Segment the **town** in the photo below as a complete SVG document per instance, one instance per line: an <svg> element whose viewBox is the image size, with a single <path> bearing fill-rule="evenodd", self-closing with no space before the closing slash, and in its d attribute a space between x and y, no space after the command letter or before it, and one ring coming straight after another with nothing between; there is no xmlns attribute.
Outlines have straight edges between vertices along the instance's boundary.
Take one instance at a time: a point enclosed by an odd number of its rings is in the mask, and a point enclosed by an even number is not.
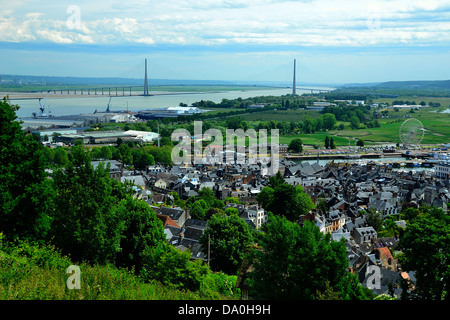
<svg viewBox="0 0 450 320"><path fill-rule="evenodd" d="M372 226L368 218L368 211L376 212L382 221L390 217L399 228L406 228L406 222L398 217L401 210L408 207L418 208L420 204L437 207L447 212L450 201L449 185L449 175L440 173L449 170L450 164L443 160L436 167L438 171L420 171L396 169L391 164L372 161L336 163L332 161L325 165L307 162L301 164L281 157L279 169L286 183L295 186L300 185L316 204L323 200L324 207L317 206L305 215L299 216L297 222L300 226L305 220L313 221L322 233L331 233L332 239L338 241L344 237L347 250L350 272L355 273L362 285L370 287L367 270L371 266L379 266L381 274L381 282L379 287L372 289L377 294L389 294L391 289L399 299L401 291L398 285L400 278L414 280L414 272L404 272L398 262L394 257L399 234L380 230L380 226ZM238 199L237 203L225 202L224 210L230 207L237 209L240 217L253 229L260 229L267 220L268 212L258 204L257 196L268 183L269 175L261 175L261 164L193 165L175 165L168 167L161 165L152 165L141 171L128 171L118 160L106 160L110 165L110 173L113 178L122 181L131 181L135 186L135 197L145 200L165 226L166 241L182 251L189 250L192 258L208 261L208 251L198 243L207 225L207 221L192 218L188 208L176 207L173 200L173 192L177 193L180 198L185 200L198 195L198 191L210 187L217 199L225 201L232 198ZM96 166L101 161L94 161L92 165Z"/></svg>

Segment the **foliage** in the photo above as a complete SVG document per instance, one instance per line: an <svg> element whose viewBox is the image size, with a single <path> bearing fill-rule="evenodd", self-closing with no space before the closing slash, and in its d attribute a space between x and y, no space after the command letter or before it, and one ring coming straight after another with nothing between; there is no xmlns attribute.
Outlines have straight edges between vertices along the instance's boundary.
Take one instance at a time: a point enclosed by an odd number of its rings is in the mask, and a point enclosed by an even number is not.
<svg viewBox="0 0 450 320"><path fill-rule="evenodd" d="M92 265L85 263L79 264L81 272L81 290L67 290L66 281L68 277L65 271L73 263L69 257L61 255L60 251L50 245L39 245L26 241L18 241L3 243L0 235L0 300L156 300L203 299L199 292L181 291L166 287L154 281L145 282L140 278L128 271L119 269L111 265ZM211 292L210 299L224 299L220 294Z"/></svg>
<svg viewBox="0 0 450 320"><path fill-rule="evenodd" d="M227 215L224 213L213 214L210 220L208 220L207 227L204 231L199 241L204 252L208 252L208 246L210 249L210 255L211 259L210 264L212 270L224 272L231 275L236 274L239 269L244 257L244 254L248 246L252 244L253 236L249 225L245 221L235 214Z"/></svg>
<svg viewBox="0 0 450 320"><path fill-rule="evenodd" d="M191 254L189 250L182 252L170 245L165 243L161 243L155 247L147 249L142 255L143 265L141 272L141 276L147 281L152 280L156 280L167 286L179 289L194 291L199 290L203 279L207 274L209 269L206 265L203 265L201 260L190 261Z"/></svg>
<svg viewBox="0 0 450 320"><path fill-rule="evenodd" d="M145 251L152 247L156 247L160 243L162 243L166 241L162 223L156 216L155 212L144 202L127 195L126 198L120 201L116 208L116 213L122 224L120 246L120 250L117 254L116 265L121 267L134 268L138 273L141 269L142 265L142 259L141 254Z"/></svg>
<svg viewBox="0 0 450 320"><path fill-rule="evenodd" d="M297 139L293 139L289 144L288 148L289 150L294 152L299 153L303 151L302 142L303 141L299 138L295 138Z"/></svg>
<svg viewBox="0 0 450 320"><path fill-rule="evenodd" d="M273 188L269 186L264 187L257 196L258 203L266 210L278 215L284 216L291 221L296 221L300 216L305 215L312 209L314 208L314 204L308 194L304 192L302 186L293 186L285 183L281 183Z"/></svg>
<svg viewBox="0 0 450 320"><path fill-rule="evenodd" d="M228 275L222 272L209 272L203 279L201 286L199 291L203 296L213 298L220 298L220 295L227 297L240 298L240 290L236 288L237 276L233 275Z"/></svg>
<svg viewBox="0 0 450 320"><path fill-rule="evenodd" d="M270 215L268 223L263 226L263 233L259 243L260 247L254 248L251 252L250 257L254 270L249 273L251 294L256 299L313 299L334 296L340 299L366 299L364 291L355 277L347 271L348 263L344 241L331 241L331 234L323 235L312 222L306 221L303 227L282 217Z"/></svg>
<svg viewBox="0 0 450 320"><path fill-rule="evenodd" d="M43 240L50 229L51 219L50 219L53 195L50 186L50 182L45 171L46 159L42 144L33 139L32 135L27 135L22 129L15 113L19 107L10 105L5 98L0 104L0 232L4 232L5 236L12 238L18 237Z"/></svg>
<svg viewBox="0 0 450 320"><path fill-rule="evenodd" d="M377 211L373 209L369 209L366 220L369 226L372 226L377 232L380 231L383 224L383 220L381 214Z"/></svg>
<svg viewBox="0 0 450 320"><path fill-rule="evenodd" d="M421 208L419 215L408 222L406 230L399 242L399 248L404 253L398 257L404 270L411 271L415 271L416 282L414 284L414 291L413 298L428 300L448 300L449 296L450 272L448 267L448 263L450 256L449 246L450 236L450 217L440 209L434 208Z"/></svg>
<svg viewBox="0 0 450 320"><path fill-rule="evenodd" d="M55 195L53 219L51 233L52 242L66 254L71 254L76 261L88 260L93 262L102 263L113 261L119 249L123 222L114 208L117 204L128 192L123 185L109 177L109 165L106 169L102 163L94 170L90 162L89 154L82 145L76 145L72 151L72 161L67 166L56 171L53 178Z"/></svg>

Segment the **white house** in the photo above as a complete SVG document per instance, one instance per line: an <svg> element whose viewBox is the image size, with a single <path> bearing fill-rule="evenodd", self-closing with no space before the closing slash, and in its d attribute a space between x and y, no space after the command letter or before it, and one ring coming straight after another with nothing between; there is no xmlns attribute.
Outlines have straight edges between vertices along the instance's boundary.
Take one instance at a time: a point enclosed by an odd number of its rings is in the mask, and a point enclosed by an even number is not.
<svg viewBox="0 0 450 320"><path fill-rule="evenodd" d="M129 130L124 132L125 134L133 136L134 138L138 140L142 140L143 142L147 142L154 141L158 139L159 135L158 133L145 131L144 131Z"/></svg>
<svg viewBox="0 0 450 320"><path fill-rule="evenodd" d="M263 224L267 222L268 218L267 212L262 208L261 209L258 205L254 205L244 209L244 212L239 216L244 219L248 219L253 222L253 223L256 227L256 229L259 229Z"/></svg>
<svg viewBox="0 0 450 320"><path fill-rule="evenodd" d="M435 165L435 174L438 178L445 179L450 179L450 161L448 160L446 161L444 160Z"/></svg>

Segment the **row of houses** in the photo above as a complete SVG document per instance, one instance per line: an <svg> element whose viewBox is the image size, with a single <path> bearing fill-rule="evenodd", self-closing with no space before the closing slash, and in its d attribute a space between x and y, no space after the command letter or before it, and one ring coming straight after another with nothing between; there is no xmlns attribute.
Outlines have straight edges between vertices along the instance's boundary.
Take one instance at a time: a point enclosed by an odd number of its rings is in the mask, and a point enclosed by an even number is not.
<svg viewBox="0 0 450 320"><path fill-rule="evenodd" d="M429 171L420 172L396 170L391 165L369 162L365 165L330 163L324 166L317 163L298 163L281 158L279 168L287 184L301 185L315 203L324 200L326 211L315 209L297 220L300 225L306 220L313 221L323 233L330 233L333 240L339 241L344 237L351 272L354 272L363 284L367 283L366 271L373 265L382 269L382 286L374 291L379 294L392 290L392 283L404 279L414 279L414 273L405 273L390 253L397 247L398 237L380 238L376 230L368 224L366 212L374 209L384 218L399 213L405 204L416 206L424 203L448 210L447 205L450 201L448 180L438 178ZM191 219L189 211L181 208L168 208L163 206L172 192L176 192L184 199L197 195L199 190L206 187L211 188L218 199L237 197L243 204L227 204L223 209L234 206L238 211L240 216L252 227L258 229L267 221L267 212L257 204L256 196L268 183L268 176L263 175L260 164L205 165L179 166L166 167L155 165L140 173L126 172L115 163L111 170L112 176L122 169L120 180L134 180L140 187L137 193L148 202L164 223L167 241L181 250L190 250L193 259L208 259L204 251L199 244L199 240L206 227L206 222ZM405 221L396 221L398 225L405 227ZM401 294L397 289L396 294Z"/></svg>

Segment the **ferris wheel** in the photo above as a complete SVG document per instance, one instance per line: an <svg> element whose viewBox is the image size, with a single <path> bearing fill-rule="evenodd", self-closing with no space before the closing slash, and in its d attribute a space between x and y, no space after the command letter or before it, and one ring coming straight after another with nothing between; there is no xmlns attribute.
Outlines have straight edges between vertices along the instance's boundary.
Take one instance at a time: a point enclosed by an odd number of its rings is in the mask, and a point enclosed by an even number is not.
<svg viewBox="0 0 450 320"><path fill-rule="evenodd" d="M404 121L400 127L399 134L400 141L403 145L407 145L411 146L414 145L419 146L424 136L424 128L421 122L415 118L411 118Z"/></svg>

